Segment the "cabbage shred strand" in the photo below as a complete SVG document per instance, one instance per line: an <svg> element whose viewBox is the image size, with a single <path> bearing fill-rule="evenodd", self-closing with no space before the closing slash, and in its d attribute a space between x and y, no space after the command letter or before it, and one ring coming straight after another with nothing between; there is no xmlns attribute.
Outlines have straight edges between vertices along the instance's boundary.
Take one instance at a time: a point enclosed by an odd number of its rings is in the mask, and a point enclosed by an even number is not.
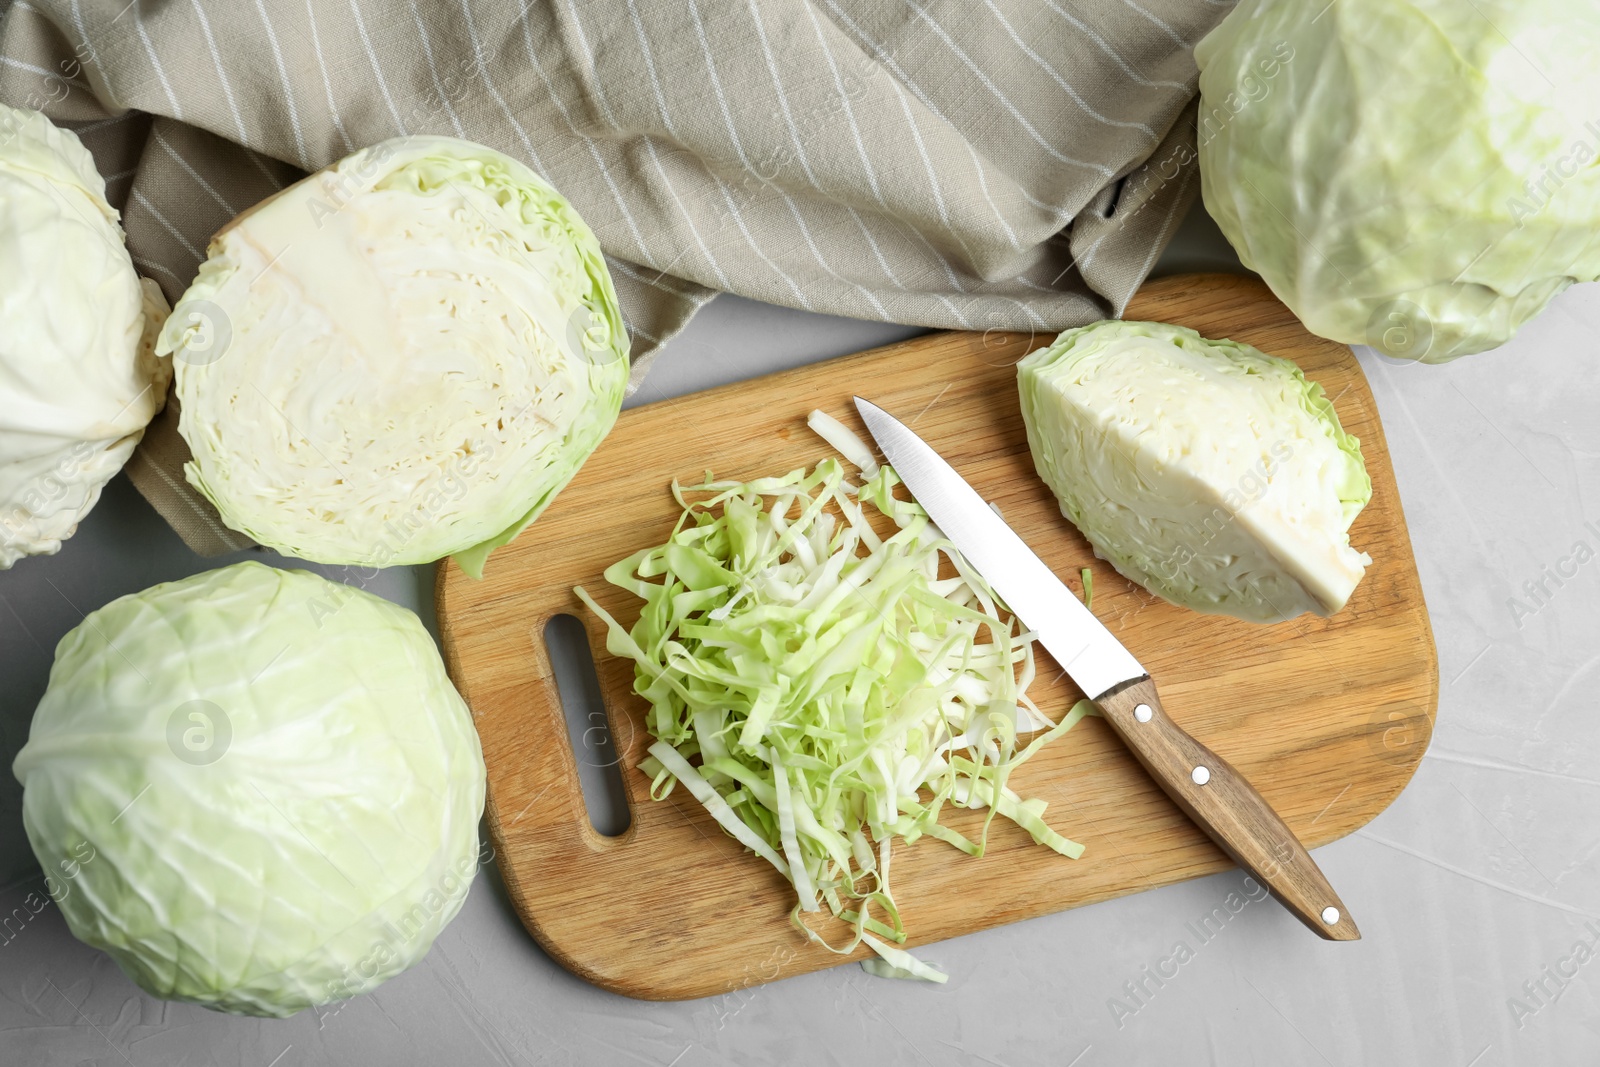
<svg viewBox="0 0 1600 1067"><path fill-rule="evenodd" d="M889 886L890 843L929 835L979 857L995 814L1017 823L1039 843L1074 859L1084 850L1043 822L1044 802L1022 798L1006 784L1016 768L1094 709L1085 700L1052 726L1026 694L1034 675L1033 641L917 504L894 497L899 480L890 466L873 467L857 486L831 457L808 471L743 483L707 480L689 490L672 483L682 514L667 543L634 554L605 570L607 581L643 599L639 620L627 630L580 588L575 592L608 626L607 649L636 663L635 690L650 703L647 726L655 741L640 766L659 801L681 782L728 833L779 870L796 889L792 922L807 938L843 955L865 943L879 955L872 973L944 981L946 976L899 948L907 937ZM976 841L938 821L945 806L988 809ZM833 945L803 917L824 911L849 926L849 935ZM868 518L868 508L892 520L896 532L882 538ZM1025 746L1018 734L1038 732Z"/></svg>

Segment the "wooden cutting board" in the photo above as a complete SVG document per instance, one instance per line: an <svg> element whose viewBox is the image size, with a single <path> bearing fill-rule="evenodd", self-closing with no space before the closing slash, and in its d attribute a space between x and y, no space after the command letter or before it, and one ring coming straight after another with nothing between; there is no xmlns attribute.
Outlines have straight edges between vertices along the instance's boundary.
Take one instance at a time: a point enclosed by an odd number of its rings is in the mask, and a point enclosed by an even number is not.
<svg viewBox="0 0 1600 1067"><path fill-rule="evenodd" d="M1296 360L1333 398L1344 427L1359 437L1375 491L1350 536L1375 561L1345 609L1329 620L1306 616L1270 627L1195 613L1156 600L1095 558L1033 471L1017 400L1014 364L1049 335L944 333L630 410L541 520L490 559L483 581L471 581L453 563L441 566L437 602L447 664L475 717L489 773L488 819L502 877L523 924L551 956L588 981L629 996L657 999L697 998L840 963L845 959L804 943L787 922L793 896L778 873L726 836L683 788L654 803L636 766L649 742L630 663L606 654L603 629L570 592L579 583L628 626L639 601L603 582L604 567L667 536L679 512L667 491L671 478L748 478L783 473L832 453L804 424L808 411L820 407L866 435L849 400L857 392L914 425L1076 590L1082 566L1093 570L1093 610L1153 673L1171 716L1250 778L1309 847L1339 839L1378 815L1410 779L1430 736L1438 696L1438 661L1377 409L1360 368L1347 347L1314 337L1258 281L1210 274L1152 280L1133 300L1126 317L1177 323ZM892 881L912 947L1223 870L1232 863L1161 793L1104 723L1091 717L1035 757L1010 782L1021 794L1046 799L1050 824L1087 847L1076 862L1034 845L1019 828L996 819L986 856L974 860L931 838L895 851ZM590 826L543 633L550 616L576 614L586 626L622 767L632 825L618 837L603 837ZM1034 698L1055 719L1081 696L1043 652ZM971 832L979 813L951 813L954 827ZM1382 904L1347 896L1357 918Z"/></svg>

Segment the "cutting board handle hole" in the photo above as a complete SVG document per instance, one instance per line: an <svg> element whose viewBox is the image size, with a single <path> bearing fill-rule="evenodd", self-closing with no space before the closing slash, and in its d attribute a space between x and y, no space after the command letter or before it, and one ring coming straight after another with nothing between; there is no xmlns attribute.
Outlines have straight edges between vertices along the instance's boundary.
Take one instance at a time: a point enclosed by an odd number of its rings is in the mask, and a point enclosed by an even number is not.
<svg viewBox="0 0 1600 1067"><path fill-rule="evenodd" d="M596 832L609 838L623 834L632 823L621 773L621 753L613 738L589 641L583 623L571 614L553 615L544 629L544 639L563 708L568 737L577 766L582 797L591 824Z"/></svg>

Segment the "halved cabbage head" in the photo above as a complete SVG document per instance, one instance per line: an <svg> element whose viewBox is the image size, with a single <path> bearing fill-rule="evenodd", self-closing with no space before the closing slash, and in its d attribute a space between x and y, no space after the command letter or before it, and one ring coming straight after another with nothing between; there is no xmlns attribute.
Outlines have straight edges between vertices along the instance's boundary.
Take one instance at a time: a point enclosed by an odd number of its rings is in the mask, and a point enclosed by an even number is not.
<svg viewBox="0 0 1600 1067"><path fill-rule="evenodd" d="M153 283L141 283L125 246L118 213L106 200L104 182L75 134L55 127L43 114L0 106L0 571L27 555L55 554L98 500L104 485L121 469L166 398L171 371L169 361L155 358L153 328L166 314L166 303Z"/></svg>
<svg viewBox="0 0 1600 1067"><path fill-rule="evenodd" d="M226 524L281 552L324 563L382 566L428 562L453 553L469 574L479 574L486 556L532 522L604 437L617 416L628 376L627 339L611 281L596 238L563 197L528 167L492 149L449 137L408 137L367 148L285 190L235 220L213 239L206 262L161 333L160 351L174 354L181 431L193 454L185 475L217 507Z"/></svg>
<svg viewBox="0 0 1600 1067"><path fill-rule="evenodd" d="M108 953L134 982L153 995L236 1013L277 1016L364 993L422 958L465 899L479 861L477 828L485 797L485 769L469 711L452 686L434 642L413 612L310 573L245 562L124 596L92 613L59 643L47 690L12 769L23 786L22 820L53 897L75 937Z"/></svg>
<svg viewBox="0 0 1600 1067"><path fill-rule="evenodd" d="M1439 362L1500 345L1568 285L1600 276L1600 4L1567 0L1244 0L1194 50L1200 73L1199 157L1205 206L1238 253L1314 333L1348 344L1369 344L1390 356Z"/></svg>
<svg viewBox="0 0 1600 1067"><path fill-rule="evenodd" d="M1347 530L1372 493L1356 438L1344 432L1325 393L1292 363L1229 340L1210 341L1190 329L1166 324L1112 320L1068 331L1018 364L1022 408L1035 467L1098 555L1128 578L1176 605L1261 622L1281 621L1308 611L1327 616L1343 606L1371 560L1349 546Z"/></svg>

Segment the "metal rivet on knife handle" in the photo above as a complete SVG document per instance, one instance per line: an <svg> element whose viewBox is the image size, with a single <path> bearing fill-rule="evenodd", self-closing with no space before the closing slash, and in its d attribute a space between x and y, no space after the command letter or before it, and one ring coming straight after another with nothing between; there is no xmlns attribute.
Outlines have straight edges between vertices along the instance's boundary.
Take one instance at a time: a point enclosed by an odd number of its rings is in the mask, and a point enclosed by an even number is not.
<svg viewBox="0 0 1600 1067"><path fill-rule="evenodd" d="M1140 703L1134 708L1134 716L1137 721L1141 723L1148 723L1153 717L1153 712L1148 704Z"/></svg>

